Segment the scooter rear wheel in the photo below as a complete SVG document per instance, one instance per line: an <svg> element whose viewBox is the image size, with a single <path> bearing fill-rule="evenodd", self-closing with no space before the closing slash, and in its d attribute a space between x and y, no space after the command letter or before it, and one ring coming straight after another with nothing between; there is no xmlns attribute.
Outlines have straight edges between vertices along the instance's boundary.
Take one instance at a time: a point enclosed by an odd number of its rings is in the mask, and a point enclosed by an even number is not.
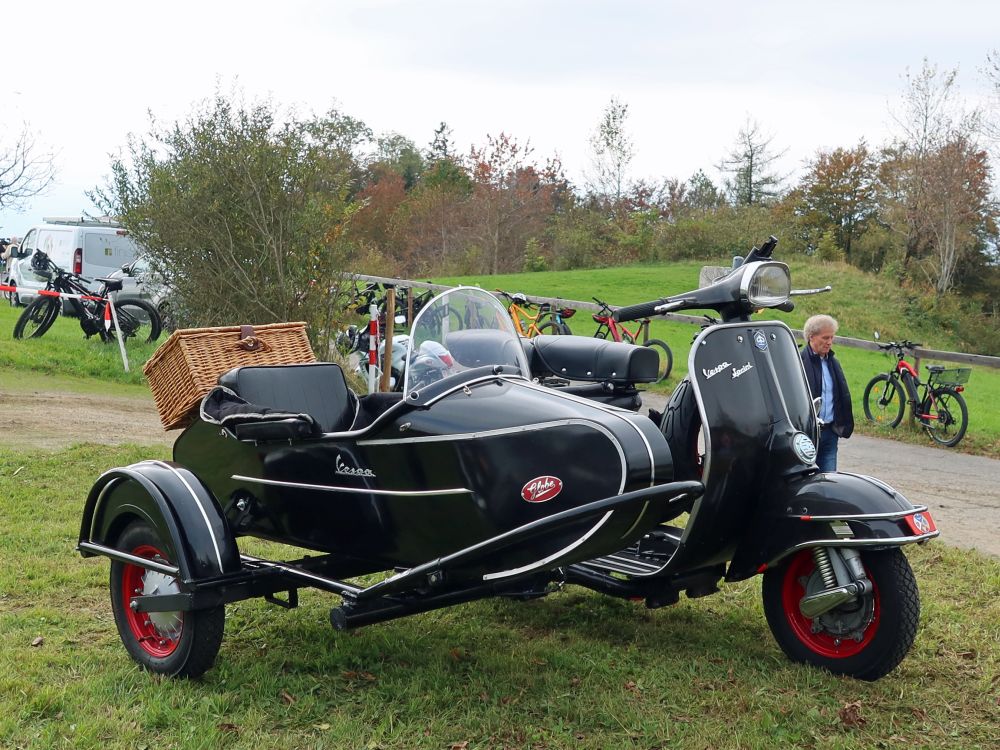
<svg viewBox="0 0 1000 750"><path fill-rule="evenodd" d="M898 665L912 646L919 618L920 604L916 581L906 558L899 548L862 554L862 561L874 589L871 594L811 619L801 613L799 603L804 595L823 589L811 550L801 550L783 564L764 573L762 591L764 610L770 628L780 647L792 661L818 666L834 673L871 681L882 677Z"/></svg>

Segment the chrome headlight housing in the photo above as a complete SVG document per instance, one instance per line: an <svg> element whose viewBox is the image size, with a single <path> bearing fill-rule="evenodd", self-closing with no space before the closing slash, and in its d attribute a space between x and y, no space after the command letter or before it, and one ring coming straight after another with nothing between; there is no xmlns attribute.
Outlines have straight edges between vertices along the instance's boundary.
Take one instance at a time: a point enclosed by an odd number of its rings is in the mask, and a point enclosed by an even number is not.
<svg viewBox="0 0 1000 750"><path fill-rule="evenodd" d="M787 265L778 262L768 261L749 264L744 274L741 285L741 292L744 299L751 308L769 308L778 306L788 300L791 289L790 273Z"/></svg>

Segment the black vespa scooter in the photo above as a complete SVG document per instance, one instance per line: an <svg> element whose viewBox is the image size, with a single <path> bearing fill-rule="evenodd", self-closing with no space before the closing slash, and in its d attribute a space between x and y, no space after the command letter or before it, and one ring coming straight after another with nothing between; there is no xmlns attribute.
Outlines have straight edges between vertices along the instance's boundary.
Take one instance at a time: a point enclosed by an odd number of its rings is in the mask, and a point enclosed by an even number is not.
<svg viewBox="0 0 1000 750"><path fill-rule="evenodd" d="M85 504L78 547L83 555L110 557L112 609L123 644L134 659L149 670L175 676L197 676L210 667L222 641L225 603L257 596L293 608L301 587L317 587L342 598L329 617L335 629L348 629L492 596L534 598L568 582L618 597L643 598L650 609L715 592L719 583L764 574L763 594L768 623L789 657L864 679L878 679L898 664L913 642L919 609L916 583L899 547L939 535L928 513L876 479L845 473L819 473L815 464L816 414L790 329L780 322L750 322L756 308L789 309L790 276L786 265L770 260L773 239L725 277L707 288L617 311L622 321L666 310L709 309L723 318L701 330L689 357L689 377L674 393L662 423L577 392L532 381L528 355L502 305L481 289L458 288L438 296L415 319L410 341L411 357L430 341L447 351L443 367L406 366L403 392L356 397L335 364L236 368L203 400L199 417L175 442L173 462L148 461L110 470L98 478ZM538 353L548 371L576 380L581 376L626 394L633 383L654 380L658 370L652 350L579 337L556 337L569 342ZM241 552L237 539L247 535L305 548L310 554L288 561L265 560ZM351 580L378 571L389 575L372 583Z"/></svg>
<svg viewBox="0 0 1000 750"><path fill-rule="evenodd" d="M736 581L763 573L763 607L773 635L789 658L869 681L890 672L904 657L914 641L919 615L919 594L913 574L900 546L937 537L939 533L926 507L915 507L883 481L848 472L820 473L814 462L818 437L817 404L813 404L793 336L785 323L749 320L758 308L792 309L789 268L770 259L777 241L773 236L727 275L708 287L616 311L623 322L669 311L710 309L722 317L705 326L693 342L688 361L688 377L674 390L660 425L671 449L675 480L699 478L706 492L695 502L683 528L660 527L627 551L569 568L568 580L624 572L630 584L664 582L667 590L686 587L689 597L713 592L716 580ZM650 606L668 602L662 592L646 600ZM692 589L687 583L693 579L701 581Z"/></svg>

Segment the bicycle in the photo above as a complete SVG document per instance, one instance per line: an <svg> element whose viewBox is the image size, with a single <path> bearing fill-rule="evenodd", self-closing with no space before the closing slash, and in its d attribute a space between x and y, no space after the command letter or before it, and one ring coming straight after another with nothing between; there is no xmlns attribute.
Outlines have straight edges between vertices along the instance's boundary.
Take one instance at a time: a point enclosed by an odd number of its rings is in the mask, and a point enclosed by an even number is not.
<svg viewBox="0 0 1000 750"><path fill-rule="evenodd" d="M104 342L112 341L120 330L123 341L153 342L160 336L162 325L156 309L145 300L129 300L114 304L114 316L108 308L109 295L122 288L122 279L97 278L102 284L97 294L85 286L87 279L61 269L44 252L36 251L32 261L33 272L47 280L45 288L38 291L38 296L24 309L14 326L14 339L41 338L50 328L60 313L64 294L71 308L79 318L81 327L88 339L97 333Z"/></svg>
<svg viewBox="0 0 1000 750"><path fill-rule="evenodd" d="M971 368L948 369L940 365L928 365L929 376L926 382L922 382L915 367L905 360L905 351L922 345L905 340L877 345L880 349L897 358L895 367L872 378L865 388L863 402L866 418L874 423L896 428L902 420L906 404L910 405L912 415L936 443L952 448L962 439L968 427L968 409L962 393L971 373Z"/></svg>
<svg viewBox="0 0 1000 750"><path fill-rule="evenodd" d="M641 318L639 327L633 331L629 329L614 319L612 309L609 304L595 297L591 298L602 307L601 311L592 315L593 319L598 323L598 327L594 334L595 338L606 339L610 336L613 341L635 344L641 339L640 345L652 348L660 354L661 373L656 382L663 382L668 378L672 370L673 360L672 351L666 342L660 339L649 338L650 318Z"/></svg>
<svg viewBox="0 0 1000 750"><path fill-rule="evenodd" d="M524 294L519 292L512 294L499 289L494 290L507 300L507 309L519 335L525 337L532 337L542 334L573 335L565 320L575 315L575 310L571 308L558 308L548 303L535 304L530 302Z"/></svg>

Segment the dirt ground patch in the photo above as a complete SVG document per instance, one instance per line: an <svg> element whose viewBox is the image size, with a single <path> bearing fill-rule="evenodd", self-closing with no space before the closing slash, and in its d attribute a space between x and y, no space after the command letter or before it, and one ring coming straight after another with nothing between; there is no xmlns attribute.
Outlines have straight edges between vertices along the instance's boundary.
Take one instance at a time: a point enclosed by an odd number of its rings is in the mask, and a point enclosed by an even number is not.
<svg viewBox="0 0 1000 750"><path fill-rule="evenodd" d="M839 468L844 471L874 476L893 486L915 504L927 504L942 531L941 540L954 546L969 548L1000 557L1000 461L928 446L920 446L856 435L840 444ZM179 431L163 431L151 397L99 395L74 393L0 390L0 444L57 450L85 442L113 445L128 443L156 446L171 446ZM666 398L648 394L646 400L649 406L662 409Z"/></svg>

